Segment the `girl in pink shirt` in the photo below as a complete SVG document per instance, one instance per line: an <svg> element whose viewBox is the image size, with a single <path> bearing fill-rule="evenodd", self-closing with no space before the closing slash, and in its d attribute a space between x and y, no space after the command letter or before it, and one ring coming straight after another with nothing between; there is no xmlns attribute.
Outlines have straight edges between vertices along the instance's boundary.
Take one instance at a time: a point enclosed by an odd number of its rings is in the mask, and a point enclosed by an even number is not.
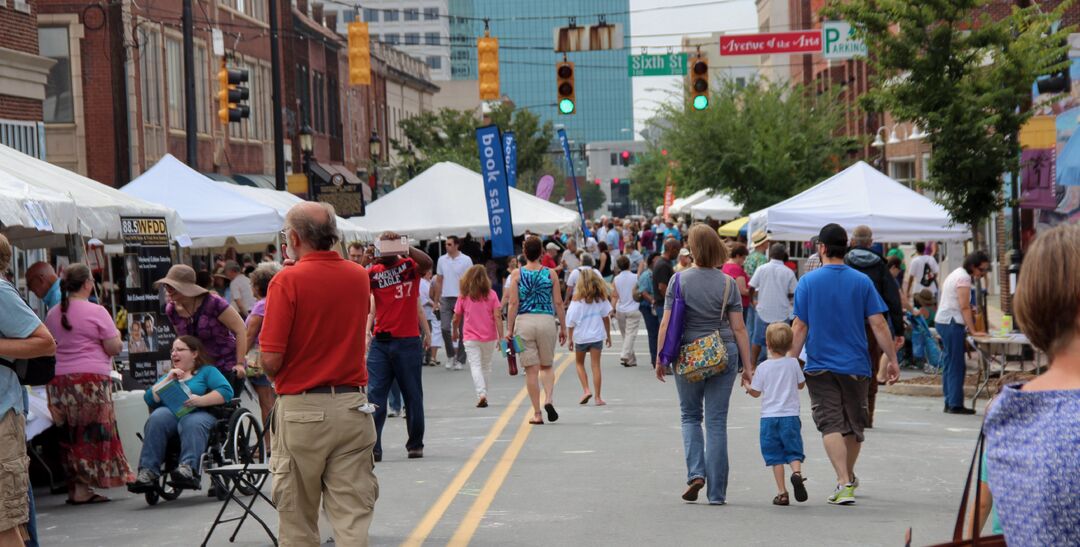
<svg viewBox="0 0 1080 547"><path fill-rule="evenodd" d="M492 356L498 341L504 338L501 305L483 265L475 265L467 270L460 281L460 296L457 301L454 312L454 333L453 342L464 339L464 346L478 398L477 407L482 408L487 407L487 387L490 377Z"/></svg>

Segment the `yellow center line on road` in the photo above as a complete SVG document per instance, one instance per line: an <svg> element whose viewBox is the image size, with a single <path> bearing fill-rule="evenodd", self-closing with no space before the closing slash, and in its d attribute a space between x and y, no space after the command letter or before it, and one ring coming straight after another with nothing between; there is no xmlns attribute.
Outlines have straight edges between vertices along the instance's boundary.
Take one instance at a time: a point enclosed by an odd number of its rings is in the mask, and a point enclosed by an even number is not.
<svg viewBox="0 0 1080 547"><path fill-rule="evenodd" d="M492 472L477 498L469 510L447 545L451 547L464 547L468 545L501 487L526 441L534 426L528 423L532 416L531 407L525 414L515 436ZM565 370L573 361L573 354L570 354L554 373L556 382Z"/></svg>
<svg viewBox="0 0 1080 547"><path fill-rule="evenodd" d="M417 547L421 546L441 519L456 497L500 436L528 394L526 386L522 388L515 397L511 400L490 431L432 506L402 544L403 547ZM556 380L573 360L573 354L568 354L556 372ZM531 404L528 413L531 417Z"/></svg>

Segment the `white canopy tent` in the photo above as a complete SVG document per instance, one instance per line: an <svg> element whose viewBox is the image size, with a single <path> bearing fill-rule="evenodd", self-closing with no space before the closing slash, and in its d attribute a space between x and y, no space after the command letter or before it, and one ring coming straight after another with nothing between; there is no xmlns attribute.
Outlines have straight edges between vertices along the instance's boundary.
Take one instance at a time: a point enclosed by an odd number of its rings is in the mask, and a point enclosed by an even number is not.
<svg viewBox="0 0 1080 547"><path fill-rule="evenodd" d="M288 192L274 190L258 187L243 186L221 181L213 181L221 186L264 205L274 208L280 216L283 222L286 215L291 208L298 203L305 202L302 198ZM357 241L369 241L373 239L371 233L348 220L338 216L337 221L338 229L344 242Z"/></svg>
<svg viewBox="0 0 1080 547"><path fill-rule="evenodd" d="M691 206L690 211L692 218L697 219L711 218L720 221L728 221L739 217L742 211L742 207L732 202L730 198L725 195L719 194L697 204Z"/></svg>
<svg viewBox="0 0 1080 547"><path fill-rule="evenodd" d="M168 153L148 170L122 188L124 193L153 202L173 207L184 221L194 248L220 247L228 245L240 246L270 243L274 241L282 226L281 217L276 209L224 188L218 183L195 171Z"/></svg>
<svg viewBox="0 0 1080 547"><path fill-rule="evenodd" d="M62 244L63 234L78 234L78 214L76 204L71 198L54 191L33 186L16 178L4 171L0 171L0 231L17 247L32 248Z"/></svg>
<svg viewBox="0 0 1080 547"><path fill-rule="evenodd" d="M805 191L773 206L751 214L748 233L752 234L761 229L767 230L775 241L805 241L818 234L822 226L836 222L850 231L859 224L871 227L876 241L891 242L964 240L971 236L967 225L955 224L942 206L883 174L864 162L859 162Z"/></svg>
<svg viewBox="0 0 1080 547"><path fill-rule="evenodd" d="M93 237L109 244L122 241L120 216L160 216L165 218L172 237L186 233L187 229L176 211L165 206L146 201L57 166L22 153L9 147L0 144L0 171L12 178L44 192L66 196L74 203L77 228L67 233L77 233L88 238ZM63 223L53 223L54 233L59 234L65 229Z"/></svg>
<svg viewBox="0 0 1080 547"><path fill-rule="evenodd" d="M486 238L490 231L483 183L481 175L455 163L441 162L431 167L403 185L368 205L365 216L348 219L355 224L373 233L391 230L415 239L432 239L440 236L472 234ZM526 230L536 233L551 233L557 230L572 230L580 223L576 212L510 187L510 199L514 235L522 235Z"/></svg>
<svg viewBox="0 0 1080 547"><path fill-rule="evenodd" d="M669 214L674 215L686 214L690 212L691 207L711 198L713 190L705 189L696 192L688 196L674 199L669 209ZM657 214L663 214L663 205L659 205L656 210Z"/></svg>

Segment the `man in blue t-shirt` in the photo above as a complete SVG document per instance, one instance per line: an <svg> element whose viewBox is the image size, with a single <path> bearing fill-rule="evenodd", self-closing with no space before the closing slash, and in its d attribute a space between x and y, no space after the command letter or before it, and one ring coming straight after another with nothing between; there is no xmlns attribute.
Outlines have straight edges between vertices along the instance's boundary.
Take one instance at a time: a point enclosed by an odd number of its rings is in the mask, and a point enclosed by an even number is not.
<svg viewBox="0 0 1080 547"><path fill-rule="evenodd" d="M888 379L891 384L899 377L899 369L890 329L883 315L888 309L869 277L843 264L848 240L846 231L838 224L828 224L820 231L817 251L822 258L822 267L805 275L797 285L794 301L794 344L788 356L798 357L805 342L807 359L804 371L813 409L813 419L823 437L825 449L837 475L837 488L827 501L832 504L847 505L855 503L854 491L859 486L853 469L864 437L863 431L869 421L868 406L869 382L874 381L866 340L866 323L870 325L876 339L888 357Z"/></svg>

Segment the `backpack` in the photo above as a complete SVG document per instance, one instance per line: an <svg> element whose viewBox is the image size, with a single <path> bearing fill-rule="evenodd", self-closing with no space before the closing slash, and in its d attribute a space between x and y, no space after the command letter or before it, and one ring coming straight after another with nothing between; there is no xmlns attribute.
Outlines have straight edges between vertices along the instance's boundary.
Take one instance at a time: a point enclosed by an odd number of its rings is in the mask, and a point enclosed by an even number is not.
<svg viewBox="0 0 1080 547"><path fill-rule="evenodd" d="M929 269L929 263L923 264L923 270L922 275L920 281L920 285L924 287L929 287L936 284L936 273L935 275L930 267Z"/></svg>
<svg viewBox="0 0 1080 547"><path fill-rule="evenodd" d="M13 362L5 359L0 359L0 364L13 370L18 377L20 384L24 386L38 386L48 384L55 376L55 369L56 361L54 356L46 356L29 359L18 359Z"/></svg>

